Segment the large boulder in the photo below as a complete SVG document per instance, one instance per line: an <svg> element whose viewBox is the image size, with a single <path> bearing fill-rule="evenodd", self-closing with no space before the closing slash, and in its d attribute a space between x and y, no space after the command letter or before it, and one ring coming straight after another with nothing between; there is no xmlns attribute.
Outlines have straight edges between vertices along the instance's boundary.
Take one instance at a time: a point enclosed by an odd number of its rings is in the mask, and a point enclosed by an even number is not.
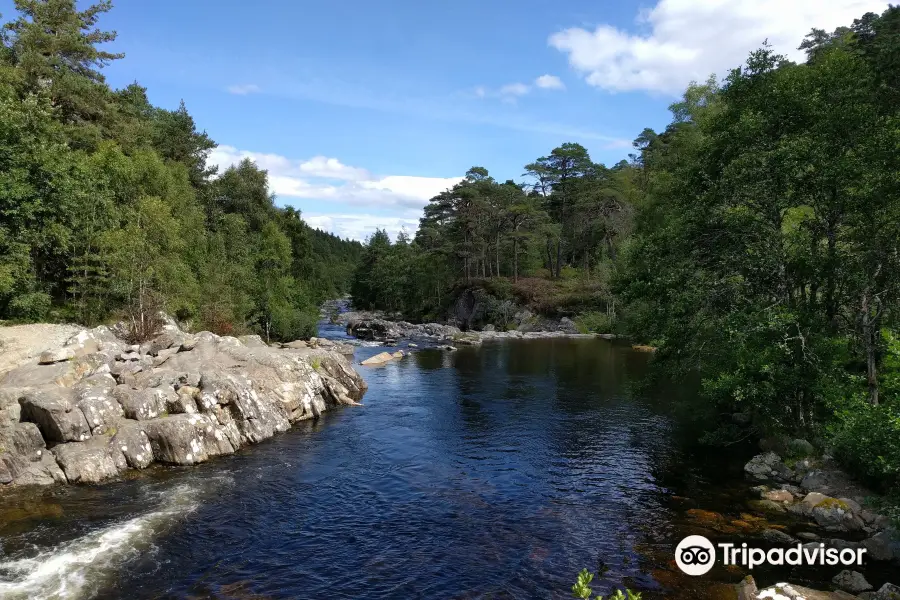
<svg viewBox="0 0 900 600"><path fill-rule="evenodd" d="M372 341L393 340L401 338L404 334L396 323L382 319L374 318L349 321L347 325L347 333L360 339Z"/></svg>
<svg viewBox="0 0 900 600"><path fill-rule="evenodd" d="M117 451L121 453L130 468L143 469L152 464L154 457L150 441L144 430L144 426L141 422L130 420L123 420L115 430L111 443Z"/></svg>
<svg viewBox="0 0 900 600"><path fill-rule="evenodd" d="M9 373L0 384L0 484L45 484L61 481L91 483L105 480L128 468L144 469L154 462L182 465L196 464L286 431L294 421L316 418L336 406L357 404L366 390L366 384L335 345L316 340L316 347L277 349L261 343L258 337L235 338L204 332L189 336L173 329L140 346L124 344L103 327L70 340L75 358L46 365L30 364Z"/></svg>
<svg viewBox="0 0 900 600"><path fill-rule="evenodd" d="M87 377L74 386L73 391L74 402L84 416L93 434L103 433L112 426L119 422L124 416L123 408L113 395L116 384L115 380L109 373L101 373Z"/></svg>
<svg viewBox="0 0 900 600"><path fill-rule="evenodd" d="M383 364L392 360L395 358L391 353L386 352L382 352L360 362L360 364L366 366L376 365Z"/></svg>
<svg viewBox="0 0 900 600"><path fill-rule="evenodd" d="M858 594L873 589L871 585L862 574L856 571L847 570L843 570L832 579L832 583L838 588L852 594Z"/></svg>
<svg viewBox="0 0 900 600"><path fill-rule="evenodd" d="M874 600L900 600L900 586L890 583L885 583L874 595Z"/></svg>
<svg viewBox="0 0 900 600"><path fill-rule="evenodd" d="M766 453L754 456L744 467L745 474L751 479L757 481L765 481L776 478L783 473L784 466L779 455L773 452L766 452Z"/></svg>
<svg viewBox="0 0 900 600"><path fill-rule="evenodd" d="M149 440L154 458L160 462L179 465L189 465L201 463L213 456L234 453L234 448L213 417L206 415L194 415L182 414L151 420L142 424Z"/></svg>
<svg viewBox="0 0 900 600"><path fill-rule="evenodd" d="M117 476L120 471L114 455L122 456L110 443L110 438L106 436L97 436L87 441L61 444L53 448L53 452L69 483L96 483Z"/></svg>
<svg viewBox="0 0 900 600"><path fill-rule="evenodd" d="M45 440L52 442L84 441L90 438L91 430L81 410L73 402L72 391L64 388L44 386L45 387L25 391L19 400L21 405L21 419L26 422L36 423Z"/></svg>
<svg viewBox="0 0 900 600"><path fill-rule="evenodd" d="M6 484L14 481L19 484L48 484L67 481L51 454L47 451L44 440L37 426L33 423L16 423L0 426L0 483Z"/></svg>
<svg viewBox="0 0 900 600"><path fill-rule="evenodd" d="M845 531L850 532L862 530L864 525L861 519L854 513L853 506L845 500L826 497L814 506L811 511L812 518L821 526L830 531Z"/></svg>
<svg viewBox="0 0 900 600"><path fill-rule="evenodd" d="M120 405L126 418L136 420L147 420L159 417L166 409L167 392L156 388L142 389L137 389L127 385L118 385L113 391L113 395Z"/></svg>

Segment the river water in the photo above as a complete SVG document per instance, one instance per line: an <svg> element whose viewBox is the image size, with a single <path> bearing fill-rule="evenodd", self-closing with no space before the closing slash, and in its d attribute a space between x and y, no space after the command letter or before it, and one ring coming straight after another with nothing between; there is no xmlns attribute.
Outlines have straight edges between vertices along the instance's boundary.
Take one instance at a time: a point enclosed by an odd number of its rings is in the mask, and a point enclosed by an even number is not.
<svg viewBox="0 0 900 600"><path fill-rule="evenodd" d="M733 503L730 490L748 487L740 479L741 460L703 453L673 415L674 385L649 391L642 384L649 355L604 340L552 339L495 342L454 352L422 350L380 367L359 367L370 386L362 407L343 408L261 444L192 468L156 468L101 486L61 486L0 498L0 598L570 598L569 590L579 569L606 567L606 575L594 581L597 594L625 585L645 591L644 599L721 597L715 581L736 581L739 571L691 580L675 572L671 550L691 525L684 517L689 506L720 507ZM360 347L356 361L385 349Z"/></svg>

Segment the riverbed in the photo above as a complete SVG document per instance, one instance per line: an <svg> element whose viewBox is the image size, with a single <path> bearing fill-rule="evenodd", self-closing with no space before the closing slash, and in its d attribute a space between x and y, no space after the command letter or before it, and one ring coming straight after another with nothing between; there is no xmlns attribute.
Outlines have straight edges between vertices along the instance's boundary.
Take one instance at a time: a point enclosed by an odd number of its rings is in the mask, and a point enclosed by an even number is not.
<svg viewBox="0 0 900 600"><path fill-rule="evenodd" d="M718 598L740 572L723 572L703 579L682 577L672 563L672 548L696 523L685 515L693 507L723 509L748 488L740 473L745 455L711 453L694 444L695 434L679 423L671 406L683 390L673 384L644 386L650 355L607 340L564 339L506 340L458 350L417 349L405 358L377 367L359 367L369 386L363 407L349 407L297 427L266 442L192 468L154 468L121 481L95 486L60 486L0 498L0 598L566 598L580 568L605 571L593 586L597 594L626 585L644 591L644 598ZM356 362L386 348L359 347ZM343 337L337 328L323 327L323 336Z"/></svg>

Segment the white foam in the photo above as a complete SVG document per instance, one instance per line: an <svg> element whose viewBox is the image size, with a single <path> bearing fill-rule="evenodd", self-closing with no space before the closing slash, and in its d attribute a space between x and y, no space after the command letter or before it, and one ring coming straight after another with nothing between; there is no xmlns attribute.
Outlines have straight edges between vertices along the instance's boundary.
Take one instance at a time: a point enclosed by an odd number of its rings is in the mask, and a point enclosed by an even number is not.
<svg viewBox="0 0 900 600"><path fill-rule="evenodd" d="M87 534L82 537L32 557L1 562L0 597L5 599L34 598L52 598L62 600L92 596L124 561L149 546L153 536L169 523L197 507L197 490L185 485L166 491L167 500L156 510Z"/></svg>

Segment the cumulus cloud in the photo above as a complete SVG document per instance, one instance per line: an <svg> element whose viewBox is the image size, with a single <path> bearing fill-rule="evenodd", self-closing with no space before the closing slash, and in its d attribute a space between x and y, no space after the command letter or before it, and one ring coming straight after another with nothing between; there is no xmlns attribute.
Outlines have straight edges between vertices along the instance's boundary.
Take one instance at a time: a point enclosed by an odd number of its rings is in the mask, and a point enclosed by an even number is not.
<svg viewBox="0 0 900 600"><path fill-rule="evenodd" d="M536 78L534 83L538 88L547 89L556 89L560 90L565 89L565 86L559 77L553 75L545 74Z"/></svg>
<svg viewBox="0 0 900 600"><path fill-rule="evenodd" d="M418 219L402 217L388 217L380 215L364 214L310 214L304 213L303 219L312 227L324 230L343 237L360 241L364 241L378 229L384 229L394 241L401 230L412 236L418 226Z"/></svg>
<svg viewBox="0 0 900 600"><path fill-rule="evenodd" d="M440 178L397 175L375 176L364 169L348 166L333 158L317 156L307 160L295 160L276 154L247 151L230 146L219 146L211 152L207 162L223 169L236 164L245 159L250 159L259 167L268 171L270 190L278 196L315 200L376 208L392 208L418 211L432 197L459 182L463 177Z"/></svg>
<svg viewBox="0 0 900 600"><path fill-rule="evenodd" d="M237 85L232 85L227 88L228 92L232 94L239 95L246 95L260 92L261 88L255 84L235 84Z"/></svg>
<svg viewBox="0 0 900 600"><path fill-rule="evenodd" d="M647 33L632 34L608 25L601 25L592 31L577 27L563 30L550 36L548 44L568 55L569 64L584 76L588 84L612 91L650 91L678 95L691 80L704 80L712 73L721 74L743 62L749 53L767 39L774 49L794 60L803 60L804 54L796 48L812 27L828 30L850 23L867 12L882 12L889 3L877 0L757 0L753 2L738 0L660 0L656 6L640 15L637 22Z"/></svg>

